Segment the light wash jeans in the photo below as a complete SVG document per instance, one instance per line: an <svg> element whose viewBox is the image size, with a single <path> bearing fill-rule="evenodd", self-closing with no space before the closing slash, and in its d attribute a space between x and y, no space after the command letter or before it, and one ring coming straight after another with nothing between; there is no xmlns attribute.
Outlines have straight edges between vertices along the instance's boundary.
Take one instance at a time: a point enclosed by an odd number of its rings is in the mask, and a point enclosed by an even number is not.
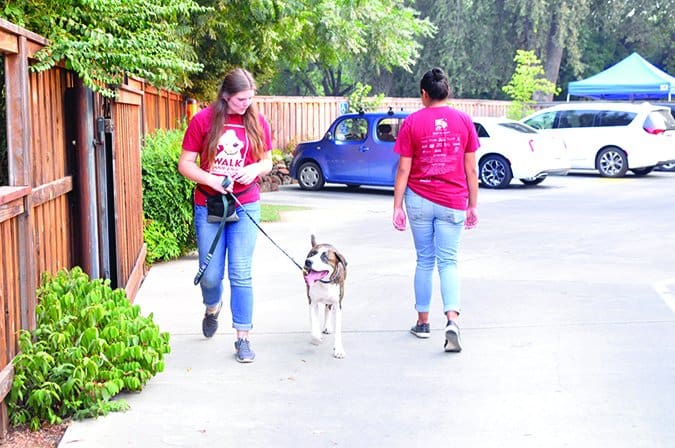
<svg viewBox="0 0 675 448"><path fill-rule="evenodd" d="M222 300L225 260L227 256L227 270L230 289L230 305L233 322L232 327L238 330L250 330L252 326L253 295L251 270L252 266L252 258L256 242L258 229L242 209L238 206L237 211L240 220L226 223L210 262L202 277L200 284L204 304L209 307L217 304ZM219 227L219 223L207 223L207 207L195 205L194 210L195 225L200 267L206 257ZM260 221L260 202L243 204L249 214L258 222Z"/></svg>
<svg viewBox="0 0 675 448"><path fill-rule="evenodd" d="M419 312L429 312L432 290L432 278L434 265L437 264L440 281L443 312L454 311L460 313L460 286L457 265L457 259L460 237L463 229L466 212L438 205L424 198L407 188L405 194L405 205L417 255L416 268L414 280L415 302L415 309Z"/></svg>

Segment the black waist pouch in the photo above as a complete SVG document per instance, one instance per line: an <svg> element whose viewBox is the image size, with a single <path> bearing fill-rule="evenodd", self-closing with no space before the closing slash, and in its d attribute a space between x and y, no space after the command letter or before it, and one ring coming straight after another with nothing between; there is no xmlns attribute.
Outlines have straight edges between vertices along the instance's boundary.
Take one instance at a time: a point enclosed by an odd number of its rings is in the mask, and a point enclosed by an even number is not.
<svg viewBox="0 0 675 448"><path fill-rule="evenodd" d="M234 222L239 220L236 210L236 203L231 194L221 195L223 194L210 195L200 188L196 187L206 196L207 216L207 222L212 223L220 223L223 219L227 222Z"/></svg>
<svg viewBox="0 0 675 448"><path fill-rule="evenodd" d="M207 196L207 222L212 223L220 223L224 218L226 222L234 222L239 220L236 210L236 204L233 198L230 194L225 195L221 195Z"/></svg>

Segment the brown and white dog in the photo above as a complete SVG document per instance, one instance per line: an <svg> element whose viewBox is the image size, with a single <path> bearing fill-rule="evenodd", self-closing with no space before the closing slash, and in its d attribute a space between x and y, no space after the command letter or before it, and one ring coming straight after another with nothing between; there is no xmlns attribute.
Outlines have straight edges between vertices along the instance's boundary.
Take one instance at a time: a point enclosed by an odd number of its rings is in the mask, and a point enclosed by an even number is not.
<svg viewBox="0 0 675 448"><path fill-rule="evenodd" d="M344 358L346 354L342 343L342 303L347 263L345 258L336 248L329 244L316 244L315 235L311 235L311 249L307 255L304 265L303 274L306 283L310 312L311 336L313 343L318 345L322 340L322 333L328 334L334 331L334 358Z"/></svg>

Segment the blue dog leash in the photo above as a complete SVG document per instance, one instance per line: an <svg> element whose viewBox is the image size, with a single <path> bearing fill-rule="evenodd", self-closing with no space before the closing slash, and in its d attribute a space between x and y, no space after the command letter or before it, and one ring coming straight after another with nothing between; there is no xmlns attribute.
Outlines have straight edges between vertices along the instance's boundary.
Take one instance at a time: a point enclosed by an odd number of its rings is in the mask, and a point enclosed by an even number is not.
<svg viewBox="0 0 675 448"><path fill-rule="evenodd" d="M209 264L226 223L225 217L223 217L208 253L200 267L197 274L194 279L194 284L197 285L200 281ZM251 221L260 231L264 235L287 257L292 261L294 265L302 271L304 269L285 251L268 235L248 212L246 209L234 193L226 193L232 196L237 206L241 208ZM226 176L221 184L226 189L232 182L230 177ZM222 198L225 210L227 210L227 204L226 197L224 194Z"/></svg>
<svg viewBox="0 0 675 448"><path fill-rule="evenodd" d="M287 257L291 260L295 266L302 271L303 269L295 260L274 241L262 228L248 212L238 199L236 195L232 194L232 196L237 205L242 208L244 212L254 224L260 231L264 235Z"/></svg>

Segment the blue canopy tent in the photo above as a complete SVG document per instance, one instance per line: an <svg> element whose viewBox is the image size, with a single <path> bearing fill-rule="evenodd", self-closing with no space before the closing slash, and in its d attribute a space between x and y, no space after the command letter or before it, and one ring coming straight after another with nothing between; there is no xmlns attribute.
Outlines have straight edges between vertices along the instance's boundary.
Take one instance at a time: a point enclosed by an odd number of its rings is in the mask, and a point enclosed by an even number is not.
<svg viewBox="0 0 675 448"><path fill-rule="evenodd" d="M572 96L611 100L635 100L666 99L670 102L675 94L675 78L659 69L647 61L638 54L634 53L621 61L601 72L586 79L569 83L567 101Z"/></svg>

